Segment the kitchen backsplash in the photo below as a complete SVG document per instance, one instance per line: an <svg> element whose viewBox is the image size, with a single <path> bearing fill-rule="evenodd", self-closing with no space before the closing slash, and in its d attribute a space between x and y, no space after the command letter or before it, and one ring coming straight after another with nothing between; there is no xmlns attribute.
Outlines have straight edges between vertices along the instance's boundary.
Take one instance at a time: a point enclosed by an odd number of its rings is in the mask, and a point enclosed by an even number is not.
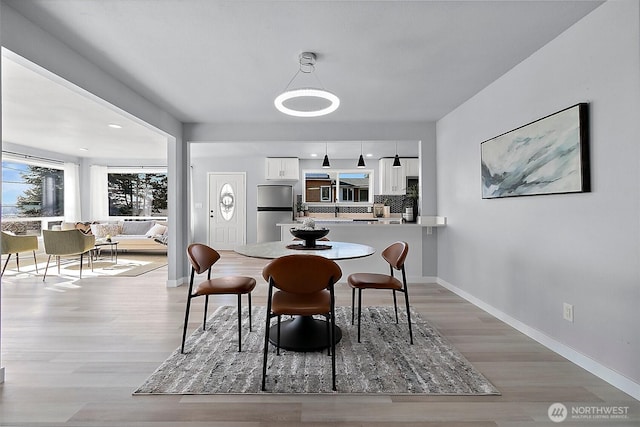
<svg viewBox="0 0 640 427"><path fill-rule="evenodd" d="M407 196L401 195L374 195L374 203L385 203L390 206L390 213L404 213L404 203Z"/></svg>
<svg viewBox="0 0 640 427"><path fill-rule="evenodd" d="M400 214L404 212L404 203L407 196L399 195L374 195L374 203L383 203L386 201L390 208L390 212ZM368 206L340 206L340 214L359 213L368 213ZM309 206L308 214L319 213L335 213L335 205L331 204L330 206ZM296 195L297 201L299 204L302 199L302 195Z"/></svg>

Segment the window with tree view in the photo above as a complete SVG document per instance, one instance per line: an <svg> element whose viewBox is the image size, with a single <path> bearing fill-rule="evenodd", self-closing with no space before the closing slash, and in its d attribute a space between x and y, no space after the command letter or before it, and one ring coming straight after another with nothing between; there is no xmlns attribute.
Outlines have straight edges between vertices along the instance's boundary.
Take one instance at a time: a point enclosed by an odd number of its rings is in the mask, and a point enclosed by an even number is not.
<svg viewBox="0 0 640 427"><path fill-rule="evenodd" d="M168 183L166 173L108 173L108 190L109 216L143 216L147 217L158 216L167 216L167 197Z"/></svg>
<svg viewBox="0 0 640 427"><path fill-rule="evenodd" d="M32 217L56 217L64 215L64 171L60 169L40 166L25 163L2 161L2 219Z"/></svg>

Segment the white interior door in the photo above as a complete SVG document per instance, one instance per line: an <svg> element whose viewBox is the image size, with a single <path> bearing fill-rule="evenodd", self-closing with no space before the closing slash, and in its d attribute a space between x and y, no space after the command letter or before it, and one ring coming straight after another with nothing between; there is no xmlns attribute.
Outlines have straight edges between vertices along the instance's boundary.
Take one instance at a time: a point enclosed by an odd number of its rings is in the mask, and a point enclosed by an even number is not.
<svg viewBox="0 0 640 427"><path fill-rule="evenodd" d="M246 244L246 173L209 173L209 199L208 203L209 209L208 245L218 250L232 250L235 246Z"/></svg>

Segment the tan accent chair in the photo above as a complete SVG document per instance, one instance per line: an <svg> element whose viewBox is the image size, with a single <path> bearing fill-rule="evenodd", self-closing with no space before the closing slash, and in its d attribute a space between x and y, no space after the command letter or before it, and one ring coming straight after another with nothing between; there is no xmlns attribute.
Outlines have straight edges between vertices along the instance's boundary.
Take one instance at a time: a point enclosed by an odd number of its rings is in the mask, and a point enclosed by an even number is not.
<svg viewBox="0 0 640 427"><path fill-rule="evenodd" d="M45 281L50 260L52 256L56 257L58 269L58 274L60 274L60 257L65 256L80 256L80 268L79 277L82 278L82 272L83 258L84 254L89 254L88 260L93 272L93 266L91 253L95 247L95 236L83 234L80 230L75 229L71 230L54 231L50 230L42 230L45 253L49 255L43 279Z"/></svg>
<svg viewBox="0 0 640 427"><path fill-rule="evenodd" d="M342 276L342 272L337 263L321 256L302 254L283 256L272 261L264 267L262 275L269 284L268 292L263 361L262 390L265 390L269 334L272 318L277 316L277 332L276 347L279 355L280 341L280 324L282 315L302 316L325 315L329 332L327 336L328 340L327 344L332 358L332 389L336 391L335 344L335 304L334 285Z"/></svg>
<svg viewBox="0 0 640 427"><path fill-rule="evenodd" d="M16 254L16 262L17 270L20 271L19 262L19 253L24 252L33 251L34 263L36 269L36 273L38 273L36 255L36 251L38 248L38 241L37 236L17 235L13 235L2 231L1 240L1 251L2 255L8 255L1 272L0 276L4 274L6 268L12 254Z"/></svg>
<svg viewBox="0 0 640 427"><path fill-rule="evenodd" d="M381 289L392 290L396 321L398 324L398 313L396 297L396 292L400 292L404 293L406 309L410 339L410 343L413 344L408 291L404 264L408 253L408 243L401 241L392 244L383 250L381 255L389 265L390 271L389 275L374 273L354 273L348 276L347 282L352 289L352 325L354 322L354 309L355 291L358 290L358 342L360 342L360 325L362 298L362 289ZM402 272L402 282L394 277L394 270L398 270Z"/></svg>
<svg viewBox="0 0 640 427"><path fill-rule="evenodd" d="M195 243L188 246L187 250L187 254L192 267L188 292L181 349L181 353L184 353L185 344L191 301L194 297L205 296L204 317L202 329L206 331L207 310L209 295L216 295L233 294L237 295L238 313L238 351L241 351L241 295L246 293L248 297L249 319L249 331L251 331L251 293L256 285L256 281L253 277L237 276L225 276L212 279L211 274L212 267L220 258L220 253L205 244ZM194 282L195 274L201 274L207 271L207 279L199 284L194 291Z"/></svg>

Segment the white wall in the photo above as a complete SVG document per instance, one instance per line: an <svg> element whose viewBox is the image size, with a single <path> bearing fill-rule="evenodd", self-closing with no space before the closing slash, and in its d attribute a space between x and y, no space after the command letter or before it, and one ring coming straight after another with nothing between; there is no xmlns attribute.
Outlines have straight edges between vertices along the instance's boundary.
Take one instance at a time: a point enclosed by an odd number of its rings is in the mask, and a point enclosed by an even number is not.
<svg viewBox="0 0 640 427"><path fill-rule="evenodd" d="M448 226L438 232L438 274L442 282L510 319L559 348L588 368L640 398L640 234L640 124L640 4L635 0L607 2L437 123L437 177L438 213L448 218ZM592 193L481 200L480 142L579 102L590 102L591 161ZM563 301L574 305L575 323L562 320Z"/></svg>
<svg viewBox="0 0 640 427"><path fill-rule="evenodd" d="M2 46L74 84L93 95L94 99L167 136L168 146L169 204L169 224L172 231L169 237L168 258L168 285L177 285L183 281L187 273L187 262L183 250L186 241L188 221L186 216L187 174L186 145L182 143L182 124L170 115L115 79L22 16L9 6L1 2L2 13L0 23Z"/></svg>
<svg viewBox="0 0 640 427"><path fill-rule="evenodd" d="M226 146L233 143L199 143L192 147L191 162L193 177L193 205L200 204L202 208L194 208L193 221L194 241L206 243L207 239L208 206L207 177L207 172L246 172L247 180L247 227L246 234L248 243L255 243L257 239L257 184L279 184L292 185L296 196L302 193L301 182L285 181L265 181L265 156L259 153L246 152L242 157L220 157L216 153L224 151ZM300 170L321 168L322 158L315 160L300 160ZM353 161L343 160L331 160L332 168L354 168ZM370 160L371 166L367 168L377 172L377 161Z"/></svg>
<svg viewBox="0 0 640 427"><path fill-rule="evenodd" d="M230 158L217 154L225 151L225 145L245 141L262 141L269 142L290 141L375 140L420 140L421 170L420 184L422 188L422 196L419 201L421 215L435 215L437 210L436 201L436 145L435 123L331 123L306 121L298 124L185 124L184 140L189 141L193 151L190 157L194 172L193 201L206 207L206 172L230 172L247 171L247 242L254 242L256 238L255 212L256 208L256 185L264 183L264 156L248 152L242 157ZM423 240L423 277L436 276L436 239L431 236ZM196 208L193 215L195 241L206 235L206 210ZM354 163L344 160L331 160L332 167L352 168ZM269 156L286 156L287 153L274 152ZM310 161L304 161L300 169L306 168ZM296 194L300 194L300 184L295 185ZM371 166L377 169L377 160L366 160L376 164Z"/></svg>

